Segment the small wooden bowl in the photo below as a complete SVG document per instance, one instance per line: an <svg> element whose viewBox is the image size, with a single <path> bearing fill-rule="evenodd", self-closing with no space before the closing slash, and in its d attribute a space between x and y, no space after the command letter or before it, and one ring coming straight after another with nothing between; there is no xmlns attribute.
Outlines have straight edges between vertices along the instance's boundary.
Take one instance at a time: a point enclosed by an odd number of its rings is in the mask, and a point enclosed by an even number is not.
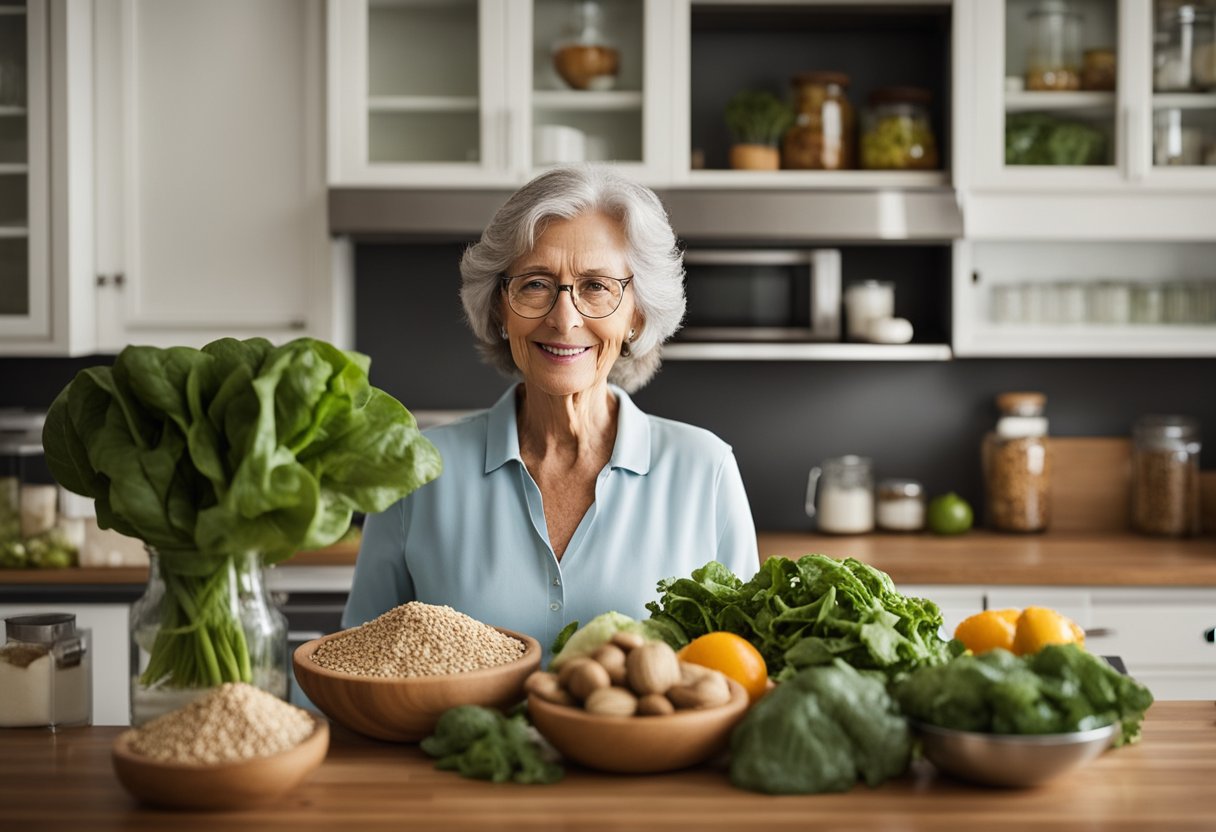
<svg viewBox="0 0 1216 832"><path fill-rule="evenodd" d="M731 732L747 711L749 700L746 690L737 681L729 680L731 701L715 708L679 711L668 716L640 716L626 717L591 714L579 708L551 703L531 694L528 699L529 714L536 728L564 757L593 769L619 773L652 773L681 769L703 762L727 746Z"/></svg>
<svg viewBox="0 0 1216 832"><path fill-rule="evenodd" d="M539 642L529 636L501 628L499 632L525 643L525 651L522 657L511 663L480 670L445 675L410 677L365 677L334 671L317 665L312 658L319 645L343 634L337 633L302 644L293 653L294 672L300 686L312 702L333 721L355 732L378 739L401 742L416 742L431 734L439 717L450 708L468 704L504 709L524 700L524 681L540 664L542 651Z"/></svg>
<svg viewBox="0 0 1216 832"><path fill-rule="evenodd" d="M160 762L134 752L129 747L132 731L125 732L117 737L112 748L112 763L121 784L141 802L169 808L208 810L238 809L274 800L293 788L322 763L328 750L329 738L328 723L313 716L315 726L313 733L297 746L274 755L215 765Z"/></svg>

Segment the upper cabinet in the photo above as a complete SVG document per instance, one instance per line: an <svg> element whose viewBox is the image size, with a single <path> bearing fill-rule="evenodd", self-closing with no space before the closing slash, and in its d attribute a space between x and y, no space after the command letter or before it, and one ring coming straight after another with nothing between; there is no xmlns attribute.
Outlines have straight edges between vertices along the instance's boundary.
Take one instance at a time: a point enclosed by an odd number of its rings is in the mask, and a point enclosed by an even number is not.
<svg viewBox="0 0 1216 832"><path fill-rule="evenodd" d="M329 0L329 180L333 186L513 186L549 164L585 161L617 161L642 181L657 182L666 166L667 77L661 64L669 42L670 4L661 0L394 0Z"/></svg>

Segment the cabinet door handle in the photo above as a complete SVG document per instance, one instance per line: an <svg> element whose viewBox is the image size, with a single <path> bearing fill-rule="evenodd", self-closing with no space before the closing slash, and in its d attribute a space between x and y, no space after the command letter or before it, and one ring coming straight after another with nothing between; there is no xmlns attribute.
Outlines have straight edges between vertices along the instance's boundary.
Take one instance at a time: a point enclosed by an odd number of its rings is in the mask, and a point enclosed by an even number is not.
<svg viewBox="0 0 1216 832"><path fill-rule="evenodd" d="M1216 643L1216 626L1205 631L1204 636L1205 641L1209 643Z"/></svg>
<svg viewBox="0 0 1216 832"><path fill-rule="evenodd" d="M1085 638L1100 637L1110 637L1116 635L1116 631L1112 628L1102 627L1091 628L1085 629Z"/></svg>

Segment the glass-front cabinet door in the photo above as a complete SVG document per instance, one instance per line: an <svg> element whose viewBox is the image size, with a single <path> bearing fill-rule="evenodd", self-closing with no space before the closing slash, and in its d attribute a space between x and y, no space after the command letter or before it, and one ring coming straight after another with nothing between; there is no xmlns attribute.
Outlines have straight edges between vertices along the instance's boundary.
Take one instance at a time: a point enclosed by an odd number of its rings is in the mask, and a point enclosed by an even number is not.
<svg viewBox="0 0 1216 832"><path fill-rule="evenodd" d="M519 149L511 146L512 126L506 98L512 68L507 60L505 34L510 3L501 0L330 0L329 9L330 181L342 185L418 185L507 184L515 180Z"/></svg>
<svg viewBox="0 0 1216 832"><path fill-rule="evenodd" d="M1151 96L1151 140L1144 145L1151 150L1151 157L1142 163L1149 171L1150 182L1180 189L1211 188L1216 184L1216 2L1181 2L1177 0L1153 0L1150 17L1141 21L1142 31L1152 34L1152 76L1142 81L1143 94Z"/></svg>
<svg viewBox="0 0 1216 832"><path fill-rule="evenodd" d="M38 339L50 336L49 222L47 29L46 4L0 0L0 344L9 339Z"/></svg>

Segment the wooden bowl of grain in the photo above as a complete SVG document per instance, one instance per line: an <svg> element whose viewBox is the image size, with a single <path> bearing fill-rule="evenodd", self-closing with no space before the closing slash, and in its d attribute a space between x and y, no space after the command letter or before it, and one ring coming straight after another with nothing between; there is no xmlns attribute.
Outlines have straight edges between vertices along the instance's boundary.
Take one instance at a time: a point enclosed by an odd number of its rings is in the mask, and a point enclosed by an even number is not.
<svg viewBox="0 0 1216 832"><path fill-rule="evenodd" d="M370 676L333 669L318 662L318 650L325 654L327 643L347 637L361 628L353 628L305 643L296 649L293 655L294 672L300 687L314 704L333 721L355 732L378 739L401 742L416 742L430 735L439 717L450 708L468 704L505 709L524 700L524 681L539 667L542 652L539 642L529 636L494 626L496 632L519 642L523 648L517 659L493 666L453 672L450 666L440 673L417 675Z"/></svg>
<svg viewBox="0 0 1216 832"><path fill-rule="evenodd" d="M117 777L126 790L141 802L166 808L200 810L226 810L243 808L273 801L294 788L325 760L329 741L328 723L310 714L315 726L312 733L298 745L272 755L216 764L163 762L136 752L131 746L136 731L126 731L114 741L111 758Z"/></svg>

